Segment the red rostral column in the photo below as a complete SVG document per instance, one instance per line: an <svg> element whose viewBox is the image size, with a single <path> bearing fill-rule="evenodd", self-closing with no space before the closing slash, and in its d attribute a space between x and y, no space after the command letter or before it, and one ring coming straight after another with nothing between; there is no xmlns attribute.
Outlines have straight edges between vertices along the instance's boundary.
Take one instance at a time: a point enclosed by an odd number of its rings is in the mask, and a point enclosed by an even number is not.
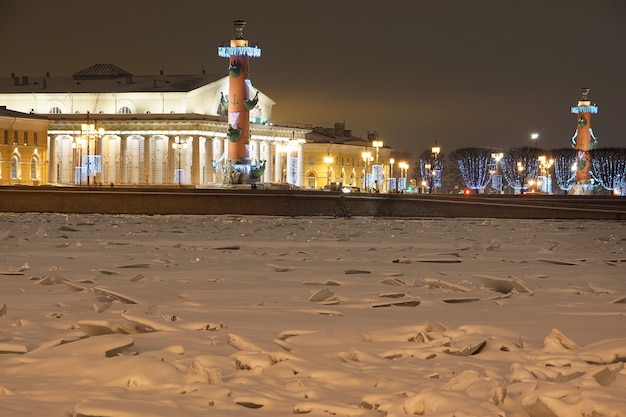
<svg viewBox="0 0 626 417"><path fill-rule="evenodd" d="M228 112L228 122L229 126L227 134L228 140L228 161L237 172L249 174L251 162L249 158L248 146L250 133L249 111L255 107L258 100L258 95L250 101L249 94L249 58L261 56L261 48L254 46L249 46L248 41L243 38L243 32L246 22L242 20L234 20L234 26L236 34L235 39L231 40L229 46L218 46L218 55L225 58L229 58L229 90L227 99L221 102L226 105Z"/></svg>
<svg viewBox="0 0 626 417"><path fill-rule="evenodd" d="M571 112L577 115L577 128L576 132L572 138L572 146L577 150L576 173L576 183L584 186L590 182L591 157L589 151L595 149L597 145L597 140L591 127L591 114L598 113L598 106L587 99L589 88L581 88L581 98L576 105L571 106Z"/></svg>

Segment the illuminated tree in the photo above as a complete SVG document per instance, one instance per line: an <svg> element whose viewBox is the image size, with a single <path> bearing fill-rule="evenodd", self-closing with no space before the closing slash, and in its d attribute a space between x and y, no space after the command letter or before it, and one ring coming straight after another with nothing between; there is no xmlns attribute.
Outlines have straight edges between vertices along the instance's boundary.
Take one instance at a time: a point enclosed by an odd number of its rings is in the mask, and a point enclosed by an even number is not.
<svg viewBox="0 0 626 417"><path fill-rule="evenodd" d="M590 152L592 166L591 173L592 177L606 190L611 190L620 189L626 177L626 149L620 148L604 148L602 149L595 149Z"/></svg>
<svg viewBox="0 0 626 417"><path fill-rule="evenodd" d="M466 186L470 189L478 191L487 187L495 168L495 161L492 157L492 150L481 148L463 148L458 149L451 153L450 159L456 161Z"/></svg>
<svg viewBox="0 0 626 417"><path fill-rule="evenodd" d="M560 149L554 151L554 164L556 181L559 188L564 191L568 191L572 189L576 181L576 174L577 152L575 149Z"/></svg>
<svg viewBox="0 0 626 417"><path fill-rule="evenodd" d="M441 188L441 181L444 165L444 155L440 152L440 148L437 147L437 151L433 152L434 147L430 149L423 151L420 156L419 165L420 174L425 188L429 194L433 192L435 188Z"/></svg>
<svg viewBox="0 0 626 417"><path fill-rule="evenodd" d="M529 180L536 180L538 175L539 167L539 160L538 162L539 151L535 148L526 148L516 148L510 149L504 153L501 163L504 176L509 186L517 190L522 194L530 187Z"/></svg>

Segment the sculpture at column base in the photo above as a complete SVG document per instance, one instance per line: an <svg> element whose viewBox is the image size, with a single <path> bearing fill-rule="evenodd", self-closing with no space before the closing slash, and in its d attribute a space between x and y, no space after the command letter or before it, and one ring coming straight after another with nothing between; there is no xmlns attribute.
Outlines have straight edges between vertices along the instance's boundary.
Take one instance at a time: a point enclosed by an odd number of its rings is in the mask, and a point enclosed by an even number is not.
<svg viewBox="0 0 626 417"><path fill-rule="evenodd" d="M237 159L230 160L224 165L223 172L223 186L229 186L241 184L249 184L258 181L258 179L262 177L266 167L266 160L260 161L260 165L256 166L251 165L251 160L247 158Z"/></svg>
<svg viewBox="0 0 626 417"><path fill-rule="evenodd" d="M266 160L262 160L261 162L260 160L260 165L251 167L250 176L253 180L257 180L262 177L264 173L266 165Z"/></svg>

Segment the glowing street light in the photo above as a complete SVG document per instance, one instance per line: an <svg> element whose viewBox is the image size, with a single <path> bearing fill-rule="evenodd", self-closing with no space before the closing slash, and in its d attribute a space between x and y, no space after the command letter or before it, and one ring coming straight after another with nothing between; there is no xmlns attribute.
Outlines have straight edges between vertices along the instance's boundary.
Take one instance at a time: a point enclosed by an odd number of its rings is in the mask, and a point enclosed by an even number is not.
<svg viewBox="0 0 626 417"><path fill-rule="evenodd" d="M440 145L439 147L436 141L435 142L433 146L432 145L431 151L434 156L435 159L437 159L439 154L440 154L441 150Z"/></svg>
<svg viewBox="0 0 626 417"><path fill-rule="evenodd" d="M408 174L408 170L409 166L407 162L402 161L398 163L398 167L401 169L401 177L405 179Z"/></svg>
<svg viewBox="0 0 626 417"><path fill-rule="evenodd" d="M328 155L324 157L324 162L327 166L327 184L330 184L331 179L330 176L330 164L334 163L333 162L333 157L332 157Z"/></svg>
<svg viewBox="0 0 626 417"><path fill-rule="evenodd" d="M375 157L375 162L378 163L379 157L379 148L383 147L383 141L381 140L374 140L373 142L372 140L372 145L375 149L376 150Z"/></svg>
<svg viewBox="0 0 626 417"><path fill-rule="evenodd" d="M369 188L367 182L367 176L369 163L373 160L373 157L371 156L371 152L367 151L363 151L361 155L363 160L365 164L364 171L364 185L365 191L369 191Z"/></svg>
<svg viewBox="0 0 626 417"><path fill-rule="evenodd" d="M535 148L537 148L537 144L539 137L539 133L533 132L531 135L531 141L532 139L535 143Z"/></svg>
<svg viewBox="0 0 626 417"><path fill-rule="evenodd" d="M525 168L522 162L518 160L517 164L517 168L520 178L520 194L524 195L524 185L526 181L525 174Z"/></svg>
<svg viewBox="0 0 626 417"><path fill-rule="evenodd" d="M74 160L74 174L75 178L74 180L76 184L82 185L82 151L85 141L82 136L74 140L71 145L74 152L73 154Z"/></svg>

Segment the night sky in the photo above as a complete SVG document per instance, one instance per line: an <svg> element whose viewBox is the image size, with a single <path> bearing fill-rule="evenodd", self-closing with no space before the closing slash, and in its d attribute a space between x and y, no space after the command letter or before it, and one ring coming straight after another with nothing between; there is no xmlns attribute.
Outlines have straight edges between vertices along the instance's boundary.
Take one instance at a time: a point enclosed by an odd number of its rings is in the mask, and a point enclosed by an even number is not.
<svg viewBox="0 0 626 417"><path fill-rule="evenodd" d="M529 136L535 131L540 133L538 148L550 149L568 147L577 123L569 108L579 98L581 86L590 88L589 98L600 106L592 122L600 147L626 147L626 0L525 0L315 0L219 1L197 0L130 0L88 1L1 0L0 42L3 58L0 62L0 78L16 75L42 76L47 72L61 77L97 63L111 63L137 75L164 73L199 73L203 68L209 73L226 74L227 60L217 56L217 45L234 37L233 20L246 19L245 38L262 46L262 57L251 61L252 84L276 101L273 117L274 122L294 122L329 127L341 121L357 136L366 137L368 132L377 132L382 140L397 150L419 153L437 141L444 153L467 146L511 147L534 146Z"/></svg>

